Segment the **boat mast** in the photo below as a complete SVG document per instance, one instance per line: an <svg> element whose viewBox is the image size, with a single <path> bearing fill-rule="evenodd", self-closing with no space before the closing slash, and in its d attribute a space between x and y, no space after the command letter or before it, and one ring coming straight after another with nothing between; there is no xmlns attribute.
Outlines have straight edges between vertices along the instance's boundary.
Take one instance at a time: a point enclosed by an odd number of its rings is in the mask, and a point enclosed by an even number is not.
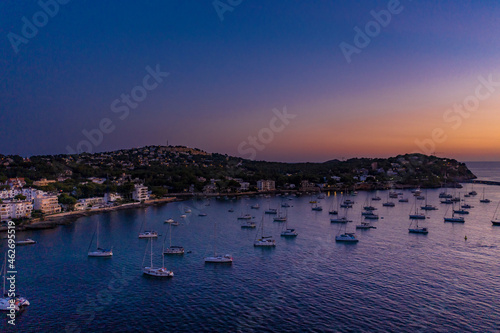
<svg viewBox="0 0 500 333"><path fill-rule="evenodd" d="M164 243L166 242L163 242L162 249L162 268L163 268L165 267L164 262L165 255L164 254Z"/></svg>
<svg viewBox="0 0 500 333"><path fill-rule="evenodd" d="M216 255L216 221L214 224L214 258Z"/></svg>
<svg viewBox="0 0 500 333"><path fill-rule="evenodd" d="M150 263L150 267L153 268L153 239L151 238L150 237L151 241L151 256Z"/></svg>
<svg viewBox="0 0 500 333"><path fill-rule="evenodd" d="M97 223L97 228L96 241L97 249L99 249L99 219Z"/></svg>

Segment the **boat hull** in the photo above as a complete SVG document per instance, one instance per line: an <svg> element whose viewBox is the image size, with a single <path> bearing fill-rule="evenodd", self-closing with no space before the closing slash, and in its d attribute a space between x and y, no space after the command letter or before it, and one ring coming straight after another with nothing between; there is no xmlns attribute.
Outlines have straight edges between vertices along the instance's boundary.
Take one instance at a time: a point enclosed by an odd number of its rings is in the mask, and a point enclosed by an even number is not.
<svg viewBox="0 0 500 333"><path fill-rule="evenodd" d="M205 263L226 264L230 264L233 262L233 258L229 256L216 256L214 257L207 257L204 259Z"/></svg>
<svg viewBox="0 0 500 333"><path fill-rule="evenodd" d="M88 257L112 257L113 255L112 251L95 251L91 252L88 252Z"/></svg>
<svg viewBox="0 0 500 333"><path fill-rule="evenodd" d="M464 219L452 218L444 218L444 222L459 223L464 223L465 221Z"/></svg>
<svg viewBox="0 0 500 333"><path fill-rule="evenodd" d="M156 268L144 267L143 270L143 274L145 275L157 277L165 277L167 278L175 276L173 272L168 270L165 268Z"/></svg>
<svg viewBox="0 0 500 333"><path fill-rule="evenodd" d="M422 234L428 234L428 230L425 228L412 228L414 229L409 229L409 233Z"/></svg>

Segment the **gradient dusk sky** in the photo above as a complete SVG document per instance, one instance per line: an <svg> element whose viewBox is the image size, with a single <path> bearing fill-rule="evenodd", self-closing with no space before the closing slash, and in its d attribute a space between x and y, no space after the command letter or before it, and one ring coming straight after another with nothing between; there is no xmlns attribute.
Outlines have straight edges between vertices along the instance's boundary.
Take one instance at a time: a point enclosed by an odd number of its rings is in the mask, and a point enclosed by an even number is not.
<svg viewBox="0 0 500 333"><path fill-rule="evenodd" d="M216 10L213 0L195 1L60 1L57 12L53 0L31 1L1 0L0 5L1 67L0 92L0 154L32 155L66 153L87 138L82 132L97 129L102 119L110 119L113 129L92 146L92 151L105 151L149 145L182 145L243 157L242 149L250 136L256 136L269 127L277 109L296 116L256 153L256 159L279 161L322 161L345 157L384 157L418 151L461 160L500 160L500 1L438 1L422 0L350 1L219 0ZM124 119L110 106L117 99L141 85L149 69L158 67L168 73ZM375 20L371 12L388 11L389 7L395 10L385 27L377 23L381 31L369 30L370 41L351 55L349 64L340 45L355 46L356 26L363 31ZM23 38L23 25L38 20L37 35ZM53 15L38 14L46 6Z"/></svg>

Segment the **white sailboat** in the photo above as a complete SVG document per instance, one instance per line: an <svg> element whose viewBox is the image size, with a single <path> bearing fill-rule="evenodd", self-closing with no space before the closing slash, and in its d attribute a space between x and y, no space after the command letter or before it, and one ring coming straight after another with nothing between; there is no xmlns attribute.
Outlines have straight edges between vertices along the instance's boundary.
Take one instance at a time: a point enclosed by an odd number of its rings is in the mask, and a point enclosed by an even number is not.
<svg viewBox="0 0 500 333"><path fill-rule="evenodd" d="M412 219L426 219L426 217L425 215L418 212L418 209L416 200L415 198L415 203L414 208L415 210L413 214L412 215L410 211L409 218Z"/></svg>
<svg viewBox="0 0 500 333"><path fill-rule="evenodd" d="M171 237L172 239L172 232L171 228L172 224L170 224L169 227L169 246L168 248L163 250L163 254L166 255L183 255L184 253L184 248L180 246L172 246Z"/></svg>
<svg viewBox="0 0 500 333"><path fill-rule="evenodd" d="M287 220L287 210L285 209L283 213L281 210L279 211L277 216L273 218L273 221L278 222L286 222Z"/></svg>
<svg viewBox="0 0 500 333"><path fill-rule="evenodd" d="M214 228L214 254L213 256L205 257L204 259L205 263L230 263L234 262L232 256L228 254L224 255L217 255L216 250L216 236L217 232L216 223L215 221Z"/></svg>
<svg viewBox="0 0 500 333"><path fill-rule="evenodd" d="M262 218L261 225L261 238L255 240L254 243L254 247L275 247L276 245L276 243L272 236L264 236L264 218Z"/></svg>
<svg viewBox="0 0 500 333"><path fill-rule="evenodd" d="M348 233L346 230L346 226L344 229L344 233L339 234L335 237L335 241L337 242L350 243L357 243L359 240L356 238L355 233Z"/></svg>
<svg viewBox="0 0 500 333"><path fill-rule="evenodd" d="M284 229L281 233L281 237L294 237L298 236L298 233L294 230L296 229L290 228L288 226L288 221L285 221L285 224Z"/></svg>
<svg viewBox="0 0 500 333"><path fill-rule="evenodd" d="M88 256L91 257L110 257L113 255L112 248L110 249L101 248L99 245L99 229L100 224L99 219L97 223L96 231L93 236L89 245L88 252ZM90 251L92 244L94 236L96 236L96 250L94 251Z"/></svg>
<svg viewBox="0 0 500 333"><path fill-rule="evenodd" d="M158 237L158 233L156 231L148 230L144 230L144 231L139 233L138 238L156 238ZM141 231L142 230L145 224L145 220L144 219L141 227ZM164 222L169 223L174 223L172 222L167 222L168 220Z"/></svg>
<svg viewBox="0 0 500 333"><path fill-rule="evenodd" d="M153 265L153 238L148 241L151 245L150 254L150 265L149 267L145 266L144 265L142 270L144 275L154 276L157 277L173 277L174 273L166 268L165 269L164 261L164 257L162 254L162 267L156 268ZM146 250L147 252L147 248L146 246Z"/></svg>
<svg viewBox="0 0 500 333"><path fill-rule="evenodd" d="M30 306L30 302L26 298L16 295L13 297L8 297L6 291L6 286L7 264L7 254L5 254L4 261L0 273L2 275L3 279L2 295L0 295L0 311L9 311L13 308L16 312L19 311L26 306Z"/></svg>

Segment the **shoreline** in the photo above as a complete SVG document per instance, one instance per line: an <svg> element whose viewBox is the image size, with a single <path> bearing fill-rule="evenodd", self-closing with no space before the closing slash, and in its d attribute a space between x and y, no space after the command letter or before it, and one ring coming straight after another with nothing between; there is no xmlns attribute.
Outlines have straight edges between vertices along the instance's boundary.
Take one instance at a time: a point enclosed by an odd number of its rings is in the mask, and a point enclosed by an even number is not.
<svg viewBox="0 0 500 333"><path fill-rule="evenodd" d="M168 198L155 199L142 202L129 203L117 206L108 207L91 210L65 212L46 216L44 220L37 219L32 221L28 224L16 226L16 231L51 229L61 225L68 225L74 222L80 218L108 212L129 209L142 208L157 205L161 205L184 200L176 197L166 197ZM7 232L7 227L0 227L0 232Z"/></svg>
<svg viewBox="0 0 500 333"><path fill-rule="evenodd" d="M112 211L140 208L151 206L183 201L193 198L201 199L202 198L229 197L251 196L262 195L272 195L288 193L293 193L303 195L333 191L345 191L345 189L336 188L322 189L319 188L311 191L304 191L292 189L283 190L248 192L232 193L172 193L173 196L158 199L154 199L143 202L138 202L128 203L117 206L108 207L95 209L93 210L64 212L46 216L44 220L34 219L28 224L16 226L16 231L52 229L62 225L68 225L74 222L80 218ZM500 183L494 182L483 181L475 179L461 181L461 183L476 183L490 185L500 185ZM389 190L391 187L385 187L374 189L366 189L358 188L356 191L368 192L382 190ZM415 186L403 185L393 187L396 189L406 189L415 188ZM0 227L0 233L6 232L8 227Z"/></svg>

